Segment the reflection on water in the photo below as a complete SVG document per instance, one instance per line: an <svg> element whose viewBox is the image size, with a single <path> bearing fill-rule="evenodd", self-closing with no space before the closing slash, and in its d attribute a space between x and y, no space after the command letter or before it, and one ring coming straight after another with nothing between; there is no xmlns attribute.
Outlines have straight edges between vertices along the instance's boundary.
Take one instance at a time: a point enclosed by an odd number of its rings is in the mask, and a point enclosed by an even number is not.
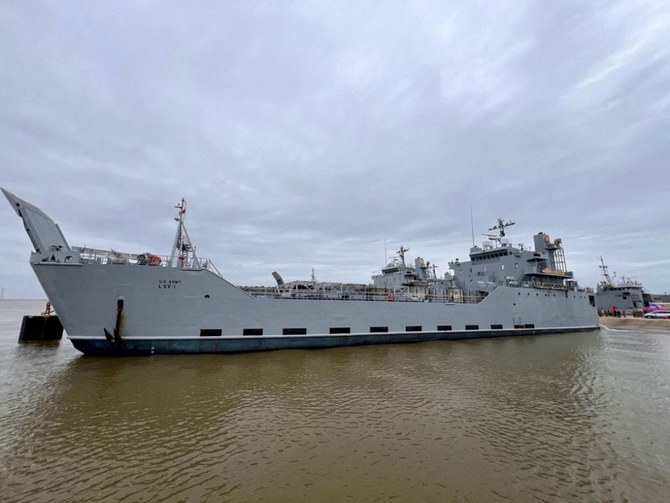
<svg viewBox="0 0 670 503"><path fill-rule="evenodd" d="M232 355L161 356L113 359L81 357L66 339L58 345L17 345L18 322L5 304L0 304L0 489L4 501L343 501L399 500L404 501L545 501L566 500L609 501L664 501L670 477L670 395L670 333L609 331L532 337Z"/></svg>

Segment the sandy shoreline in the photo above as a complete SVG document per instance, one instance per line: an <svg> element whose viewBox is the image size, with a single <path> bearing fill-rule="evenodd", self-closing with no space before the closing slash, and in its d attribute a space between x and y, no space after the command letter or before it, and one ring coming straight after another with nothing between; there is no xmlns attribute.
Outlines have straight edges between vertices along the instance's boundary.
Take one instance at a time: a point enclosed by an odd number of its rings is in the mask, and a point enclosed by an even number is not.
<svg viewBox="0 0 670 503"><path fill-rule="evenodd" d="M599 323L608 328L650 328L670 331L670 319L649 319L628 317L624 318L606 317L599 317Z"/></svg>

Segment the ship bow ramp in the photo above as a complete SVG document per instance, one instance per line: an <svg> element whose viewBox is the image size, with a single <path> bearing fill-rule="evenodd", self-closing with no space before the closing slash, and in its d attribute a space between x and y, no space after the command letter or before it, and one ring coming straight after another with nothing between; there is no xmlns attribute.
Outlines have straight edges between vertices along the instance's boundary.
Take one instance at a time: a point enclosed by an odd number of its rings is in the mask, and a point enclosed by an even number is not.
<svg viewBox="0 0 670 503"><path fill-rule="evenodd" d="M25 229L35 249L35 253L43 256L56 253L66 253L71 252L71 249L57 224L39 208L21 199L3 188L1 189L12 207L23 221Z"/></svg>

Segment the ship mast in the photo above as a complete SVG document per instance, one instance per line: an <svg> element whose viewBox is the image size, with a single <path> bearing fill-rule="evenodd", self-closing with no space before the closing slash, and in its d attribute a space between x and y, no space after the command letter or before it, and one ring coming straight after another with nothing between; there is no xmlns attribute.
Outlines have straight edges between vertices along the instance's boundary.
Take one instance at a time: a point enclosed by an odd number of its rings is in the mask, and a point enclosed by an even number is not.
<svg viewBox="0 0 670 503"><path fill-rule="evenodd" d="M606 281L605 282L606 285L612 285L612 281L608 273L608 268L605 264L603 259L602 256L599 257L600 263L599 267L602 271L602 273Z"/></svg>
<svg viewBox="0 0 670 503"><path fill-rule="evenodd" d="M402 265L405 266L405 252L409 251L409 249L405 248L401 245L400 249L397 252L400 258Z"/></svg>
<svg viewBox="0 0 670 503"><path fill-rule="evenodd" d="M493 226L487 230L498 230L499 232L499 236L500 238L505 237L505 228L516 224L512 221L506 222L501 218L498 218L497 221L498 221L497 225Z"/></svg>
<svg viewBox="0 0 670 503"><path fill-rule="evenodd" d="M178 229L176 234L168 264L171 268L175 263L175 259L179 261L178 265L182 266L189 263L189 252L193 260L197 261L195 250L195 248L192 244L184 223L186 210L186 202L184 198L182 198L180 203L174 206L178 211L178 217L174 217L178 224Z"/></svg>

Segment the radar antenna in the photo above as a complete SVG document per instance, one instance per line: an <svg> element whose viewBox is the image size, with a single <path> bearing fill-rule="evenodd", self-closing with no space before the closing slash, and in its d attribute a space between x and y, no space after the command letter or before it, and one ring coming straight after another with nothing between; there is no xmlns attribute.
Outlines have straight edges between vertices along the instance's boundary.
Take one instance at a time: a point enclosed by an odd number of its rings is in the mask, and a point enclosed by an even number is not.
<svg viewBox="0 0 670 503"><path fill-rule="evenodd" d="M482 234L482 236L486 237L490 242L486 242L482 244L485 248L488 244L489 247L491 242L499 244L501 241L501 237L497 235L493 234L487 234Z"/></svg>
<svg viewBox="0 0 670 503"><path fill-rule="evenodd" d="M497 225L493 226L487 230L493 231L491 230L498 230L499 232L499 237L501 238L505 236L505 228L516 224L512 221L506 222L501 218L497 218Z"/></svg>

